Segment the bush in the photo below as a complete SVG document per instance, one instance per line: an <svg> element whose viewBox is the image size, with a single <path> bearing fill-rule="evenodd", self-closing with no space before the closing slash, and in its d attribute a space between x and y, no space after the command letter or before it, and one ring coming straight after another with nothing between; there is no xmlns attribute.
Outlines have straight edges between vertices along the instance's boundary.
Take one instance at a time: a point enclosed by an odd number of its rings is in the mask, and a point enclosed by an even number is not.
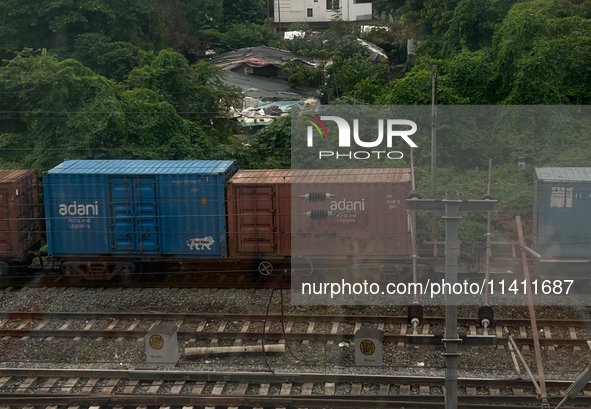
<svg viewBox="0 0 591 409"><path fill-rule="evenodd" d="M227 51L234 50L246 47L251 47L265 45L269 45L277 37L270 26L266 25L261 25L250 23L232 25L229 30L222 35L220 42L224 50Z"/></svg>

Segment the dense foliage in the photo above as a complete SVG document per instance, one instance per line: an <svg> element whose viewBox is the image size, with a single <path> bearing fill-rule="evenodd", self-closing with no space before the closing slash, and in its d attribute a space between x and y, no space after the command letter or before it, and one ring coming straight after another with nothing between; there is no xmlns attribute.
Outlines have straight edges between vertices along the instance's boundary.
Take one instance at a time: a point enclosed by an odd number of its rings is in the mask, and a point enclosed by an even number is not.
<svg viewBox="0 0 591 409"><path fill-rule="evenodd" d="M338 104L430 105L432 65L438 65L438 103L450 105L582 105L591 104L591 0L373 0L374 10L387 17L384 28L362 32L358 27L336 19L329 30L317 33L301 22L290 28L306 31L306 37L285 41L275 34L267 19L272 13L266 0L0 0L0 96L0 167L37 167L44 170L67 158L237 158L243 167L288 167L290 163L290 118L280 119L247 141L233 138L238 129L228 116L229 107L237 101L240 93L223 83L223 72L203 60L208 50L222 52L248 46L272 45L322 62L316 69L294 61L283 68L291 74L288 84L319 87L325 103ZM513 214L531 212L531 166L588 166L591 137L584 127L549 115L527 124L518 118L504 117L494 135L441 133L439 154L439 194L450 187L477 198L486 188L486 163L491 157L495 164L495 190L509 216L498 217L498 228L509 231ZM417 152L421 189L428 189L429 151ZM357 39L374 42L385 50L390 61L375 55ZM420 41L416 58L406 60L406 42L409 37ZM477 222L461 234L466 238L477 238L482 232ZM526 157L529 165L523 172L514 165L518 156Z"/></svg>
<svg viewBox="0 0 591 409"><path fill-rule="evenodd" d="M5 96L0 103L0 160L4 166L49 169L65 159L82 158L141 158L160 159L205 158L211 150L212 140L206 136L197 123L184 119L174 106L174 99L166 100L157 90L119 86L113 81L99 75L75 60L69 59L60 61L53 56L23 52L0 69L0 93Z"/></svg>

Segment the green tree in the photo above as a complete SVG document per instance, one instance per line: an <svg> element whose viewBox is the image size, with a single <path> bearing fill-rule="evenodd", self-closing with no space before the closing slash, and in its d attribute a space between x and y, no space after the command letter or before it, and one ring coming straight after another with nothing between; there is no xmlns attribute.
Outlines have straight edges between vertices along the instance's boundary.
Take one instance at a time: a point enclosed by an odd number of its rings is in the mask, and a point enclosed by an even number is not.
<svg viewBox="0 0 591 409"><path fill-rule="evenodd" d="M150 60L146 60L145 64L133 69L126 83L130 89L147 89L157 92L162 98L173 106L180 115L205 127L227 129L227 120L224 114L234 103L239 94L236 88L225 85L221 80L223 72L212 64L205 62L189 65L188 61L180 54L169 50L162 50Z"/></svg>
<svg viewBox="0 0 591 409"><path fill-rule="evenodd" d="M223 8L221 2L217 0L159 0L157 6L160 11L160 15L165 29L165 37L167 46L183 54L190 62L194 62L205 56L205 51L214 46L206 30L215 31L215 33L222 23L223 15Z"/></svg>
<svg viewBox="0 0 591 409"><path fill-rule="evenodd" d="M386 65L376 64L363 54L357 54L344 59L336 58L333 59L334 63L327 68L325 85L321 88L323 92L330 100L348 95L361 99L371 104L375 99L370 94L376 87L379 84L385 85L389 75L388 67Z"/></svg>
<svg viewBox="0 0 591 409"><path fill-rule="evenodd" d="M439 60L430 61L426 59L416 66L404 77L390 82L388 86L384 88L382 95L376 99L376 104L391 105L430 105L432 97L432 63L438 63L438 103L441 104L451 105L464 104L468 103L468 99L459 95L454 86L446 74L446 67L443 61Z"/></svg>
<svg viewBox="0 0 591 409"><path fill-rule="evenodd" d="M260 24L264 22L267 17L266 0L222 0L223 7L224 21L225 26L228 28L235 24L246 23L251 23Z"/></svg>
<svg viewBox="0 0 591 409"><path fill-rule="evenodd" d="M20 1L0 0L0 7L3 11L0 15L0 46L4 57L12 58L15 52L26 48L45 48L67 53L73 49L75 41L79 34L90 33L108 34L116 41L128 41L143 48L158 48L163 46L164 29L156 4L156 0L120 0L115 2L108 0L24 0Z"/></svg>
<svg viewBox="0 0 591 409"><path fill-rule="evenodd" d="M251 139L238 150L238 154L243 166L254 168L291 168L291 116L286 116L277 119L270 125L265 127L257 132Z"/></svg>
<svg viewBox="0 0 591 409"><path fill-rule="evenodd" d="M300 61L290 61L283 65L282 70L290 74L287 80L288 86L294 88L298 86L319 87L322 83L324 75L323 67L321 66L315 67L307 65Z"/></svg>
<svg viewBox="0 0 591 409"><path fill-rule="evenodd" d="M495 59L494 63L498 92L504 96L503 103L516 104L587 104L591 101L589 93L591 86L591 20L585 4L576 5L566 0L535 0L527 3L519 3L512 7L495 34L493 49Z"/></svg>
<svg viewBox="0 0 591 409"><path fill-rule="evenodd" d="M452 56L455 52L464 49L475 51L483 47L490 47L492 43L492 38L496 25L500 23L515 0L493 0L489 1L479 0L378 0L373 3L376 11L382 12L398 17L404 24L406 34L422 40L420 48L422 54L435 58L444 58Z"/></svg>
<svg viewBox="0 0 591 409"><path fill-rule="evenodd" d="M139 65L141 60L145 53L136 46L128 42L115 42L111 41L110 37L94 33L80 34L75 43L74 58L100 75L121 82L125 80L133 68Z"/></svg>
<svg viewBox="0 0 591 409"><path fill-rule="evenodd" d="M453 88L456 93L468 103L472 105L479 105L494 104L498 102L498 98L495 87L495 74L492 67L493 63L493 57L489 48L485 48L474 52L470 52L465 50L457 53L446 62L442 80L446 85Z"/></svg>
<svg viewBox="0 0 591 409"><path fill-rule="evenodd" d="M209 154L211 143L196 124L179 116L174 107L155 92L146 89L125 91L114 82L99 75L73 59L60 61L53 56L24 51L0 69L0 92L3 96L0 106L0 162L2 166L33 167L44 170L52 167L65 159L88 158L177 158L204 157Z"/></svg>
<svg viewBox="0 0 591 409"><path fill-rule="evenodd" d="M270 45L273 41L277 41L278 37L274 34L273 30L269 25L249 23L238 23L231 25L227 32L226 32L221 35L220 43L225 51L238 49L246 47L251 47L263 45Z"/></svg>
<svg viewBox="0 0 591 409"><path fill-rule="evenodd" d="M475 51L492 45L492 37L497 24L499 24L507 13L511 6L517 0L494 0L490 1L480 0L460 0L453 10L450 21L442 38L442 47L443 55L450 56L456 51L464 49Z"/></svg>

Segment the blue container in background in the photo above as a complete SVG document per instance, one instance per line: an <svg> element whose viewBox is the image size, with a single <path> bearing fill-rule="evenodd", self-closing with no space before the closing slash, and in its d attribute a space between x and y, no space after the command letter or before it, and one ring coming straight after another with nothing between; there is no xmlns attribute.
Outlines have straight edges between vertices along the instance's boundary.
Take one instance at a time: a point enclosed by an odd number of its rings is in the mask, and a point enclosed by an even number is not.
<svg viewBox="0 0 591 409"><path fill-rule="evenodd" d="M534 188L534 226L535 248L538 253L549 256L558 260L567 260L588 259L591 255L591 168L585 167L543 167L535 169Z"/></svg>
<svg viewBox="0 0 591 409"><path fill-rule="evenodd" d="M47 172L44 177L44 188L48 249L49 256L60 258L88 259L123 258L140 258L144 260L166 258L198 259L227 257L225 185L237 169L235 161L210 161L198 160L176 161L138 160L74 160L64 162Z"/></svg>

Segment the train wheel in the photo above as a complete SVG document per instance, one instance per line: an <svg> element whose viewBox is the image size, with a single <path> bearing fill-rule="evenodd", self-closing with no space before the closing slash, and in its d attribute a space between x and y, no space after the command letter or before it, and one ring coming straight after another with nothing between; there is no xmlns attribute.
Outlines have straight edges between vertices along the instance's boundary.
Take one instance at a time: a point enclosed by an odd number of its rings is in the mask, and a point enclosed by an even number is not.
<svg viewBox="0 0 591 409"><path fill-rule="evenodd" d="M137 281L140 279L140 275L136 273L133 267L131 266L123 266L119 272L119 276L120 276L122 281Z"/></svg>
<svg viewBox="0 0 591 409"><path fill-rule="evenodd" d="M268 276L268 275L272 274L273 270L273 265L268 261L263 261L259 264L258 269L259 273L264 276Z"/></svg>
<svg viewBox="0 0 591 409"><path fill-rule="evenodd" d="M295 258L291 260L290 272L292 276L303 276L310 277L314 272L314 267L312 261L308 259L304 258Z"/></svg>
<svg viewBox="0 0 591 409"><path fill-rule="evenodd" d="M119 271L118 273L122 281L135 281L139 280L140 276L140 275L136 273L136 270L135 265L131 264L123 264L119 266Z"/></svg>
<svg viewBox="0 0 591 409"><path fill-rule="evenodd" d="M76 274L76 273L73 265L67 264L62 264L60 267L61 273L64 275L69 277L77 275Z"/></svg>

